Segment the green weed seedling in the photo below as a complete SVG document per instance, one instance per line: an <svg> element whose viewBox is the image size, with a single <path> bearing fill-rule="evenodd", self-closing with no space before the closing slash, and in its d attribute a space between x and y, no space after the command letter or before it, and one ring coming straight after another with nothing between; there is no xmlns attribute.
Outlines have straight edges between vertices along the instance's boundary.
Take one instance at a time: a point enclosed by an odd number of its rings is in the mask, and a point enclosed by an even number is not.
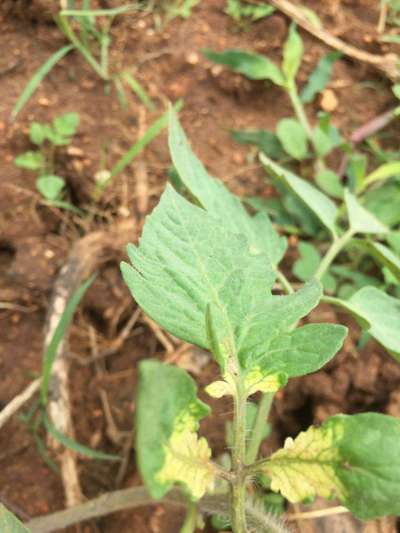
<svg viewBox="0 0 400 533"><path fill-rule="evenodd" d="M137 6L132 4L110 9L91 9L91 0L82 0L82 9L75 9L75 2L70 3L68 9L61 10L55 18L57 25L69 43L58 50L37 70L24 89L12 111L12 115L14 119L32 96L42 81L57 63L70 52L74 50L78 51L95 72L104 81L107 91L110 84L113 84L122 107L126 105L125 85L131 90L150 111L155 111L155 105L143 87L134 77L130 71L113 72L110 66L109 56L112 37L110 32L113 20L118 15L126 13Z"/></svg>
<svg viewBox="0 0 400 533"><path fill-rule="evenodd" d="M195 503L206 495L212 499L224 493L229 500L229 512L216 508L214 513L227 518L234 533L287 531L285 526L259 505L260 480L292 502L310 501L317 496L338 500L356 517L366 520L385 515L400 515L400 421L393 417L374 413L330 416L320 427L312 426L294 438L288 438L283 447L268 457L259 457L260 444L266 436L266 421L273 396L290 378L315 372L332 359L341 347L346 334L346 328L340 325L317 323L298 326L299 321L317 306L324 294L319 279L341 243L350 239L350 233L375 232L382 227L359 206L354 194L346 193L351 229L343 233L336 226L336 207L297 178L285 176L295 190L303 192L316 217L321 217L335 240L334 247L325 256L316 276L295 292L279 270L279 264L285 254L286 240L277 234L265 212L250 216L239 200L219 181L209 176L201 163L192 152L175 115L171 114L169 134L170 152L183 195L168 185L153 213L148 217L138 246L128 245L129 264L123 263L121 267L124 278L135 300L150 317L176 337L211 351L219 366L221 377L206 387L206 393L215 398L230 397L235 409L230 434L231 454L225 462L212 461L212 452L206 438L198 434L200 421L210 414L210 407L198 398L195 382L184 369L147 359L141 363L136 414L136 449L139 468L149 493L156 499L161 498L176 484L188 497L188 516L193 516ZM350 312L368 314L374 336L380 328L383 342L399 340L395 323L384 322L394 310L391 301L376 299L375 288L361 295L345 307ZM263 393L254 417L248 413L256 393ZM271 293L276 279L289 294L278 295ZM282 171L267 163L275 172ZM254 479L258 482L248 491Z"/></svg>
<svg viewBox="0 0 400 533"><path fill-rule="evenodd" d="M250 205L257 210L266 211L280 227L288 233L295 233L304 239L299 246L300 259L295 263L293 272L296 278L305 281L318 274L328 294L337 295L344 299L356 296L357 290L373 288L379 298L399 296L400 265L398 232L400 224L398 204L400 200L400 161L394 160L375 146L375 158L382 161L372 172L368 172L369 162L366 155L355 152L350 143L345 142L339 131L331 122L329 114L320 114L316 125L312 126L305 113L304 104L312 101L316 95L324 89L330 78L333 64L340 55L333 51L321 59L301 92L297 88L296 77L303 56L303 43L294 25L292 25L283 51L283 59L280 67L262 55L232 49L221 53L204 50L206 57L254 80L268 80L286 90L297 118L284 118L278 122L276 132L264 131L232 132L238 142L255 144L262 153L261 158L280 196L269 200L249 199ZM314 161L314 186L277 164L276 160L286 163L306 160ZM341 176L327 165L325 158L334 148L340 148L347 157L347 191ZM319 250L318 240L323 248L329 234L334 243L333 252L323 259ZM346 255L340 255L341 263L331 265L345 247ZM378 278L370 273L375 270L374 261L381 270ZM393 88L395 95L400 96L400 89L396 84ZM358 216L369 224L356 222ZM342 235L342 224L347 225L347 230ZM312 237L317 245L306 240ZM397 300L391 301L395 309Z"/></svg>
<svg viewBox="0 0 400 533"><path fill-rule="evenodd" d="M227 0L226 4L225 13L231 17L241 28L246 29L249 23L254 22L271 15L275 10L274 6L264 3L256 4L250 3L245 0Z"/></svg>
<svg viewBox="0 0 400 533"><path fill-rule="evenodd" d="M150 4L150 8L152 9L155 7L162 11L165 16L164 22L167 23L177 17L187 19L191 16L192 10L199 2L201 0L153 0ZM162 25L161 20L157 20L157 25L160 26Z"/></svg>
<svg viewBox="0 0 400 533"><path fill-rule="evenodd" d="M291 25L288 37L283 50L283 59L280 67L263 55L240 50L227 50L220 53L209 50L203 50L204 55L213 62L226 66L252 80L266 80L282 88L288 96L292 105L295 116L281 119L278 123L276 133L268 132L250 132L253 141L261 142L272 157L285 153L291 158L300 161L316 155L318 172L322 172L325 167L323 159L326 155L343 142L336 130L323 115L316 127L310 124L305 111L304 104L312 102L316 95L325 88L330 79L333 65L340 55L336 52L330 52L322 58L310 76L307 84L300 94L296 82L296 78L302 59L304 49L303 42L297 30L295 25ZM239 131L236 135L237 140L246 141L247 132L244 132L244 139ZM310 146L313 151L310 155ZM251 141L247 136L247 142Z"/></svg>
<svg viewBox="0 0 400 533"><path fill-rule="evenodd" d="M69 145L77 129L79 122L79 115L76 113L66 113L55 118L51 124L35 122L32 122L30 127L29 136L31 143L37 146L36 151L28 151L19 155L15 159L15 165L21 168L35 172L37 175L36 185L37 189L49 205L71 210L80 213L80 211L70 203L63 200L65 187L66 183L64 178L55 174L56 158L57 152L60 147Z"/></svg>

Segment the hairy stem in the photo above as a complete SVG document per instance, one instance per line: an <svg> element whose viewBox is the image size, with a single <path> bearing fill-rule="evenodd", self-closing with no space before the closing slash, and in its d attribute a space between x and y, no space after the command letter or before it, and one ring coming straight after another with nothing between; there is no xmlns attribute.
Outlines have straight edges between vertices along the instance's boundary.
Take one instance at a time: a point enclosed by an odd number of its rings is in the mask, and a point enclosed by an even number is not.
<svg viewBox="0 0 400 533"><path fill-rule="evenodd" d="M264 393L259 403L256 418L249 443L246 455L246 464L252 464L257 458L259 451L260 446L263 440L263 433L272 404L273 398L273 393Z"/></svg>
<svg viewBox="0 0 400 533"><path fill-rule="evenodd" d="M231 520L233 533L247 533L245 508L246 496L246 490L244 468L246 452L246 396L240 376L237 380L236 394L234 400L234 436L232 457L234 476L231 487Z"/></svg>
<svg viewBox="0 0 400 533"><path fill-rule="evenodd" d="M320 264L315 275L316 279L320 280L327 271L332 263L336 257L340 252L346 245L353 236L354 233L352 229L348 229L340 238L335 239Z"/></svg>

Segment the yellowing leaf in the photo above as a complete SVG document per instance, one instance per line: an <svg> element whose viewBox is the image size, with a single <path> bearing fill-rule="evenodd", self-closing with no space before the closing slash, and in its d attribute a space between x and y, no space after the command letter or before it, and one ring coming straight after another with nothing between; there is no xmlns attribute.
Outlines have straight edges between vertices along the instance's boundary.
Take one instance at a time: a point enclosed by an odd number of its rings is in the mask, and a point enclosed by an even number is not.
<svg viewBox="0 0 400 533"><path fill-rule="evenodd" d="M245 377L244 383L247 394L249 396L259 391L266 393L269 392L275 392L285 385L286 385L288 378L286 374L282 372L266 375L265 371L260 368L255 367L251 370Z"/></svg>
<svg viewBox="0 0 400 533"><path fill-rule="evenodd" d="M295 440L287 439L284 448L273 454L270 459L263 462L260 468L270 477L272 490L279 491L292 502L307 501L319 495L326 498L336 497L358 518L365 520L388 515L400 516L400 456L398 450L400 439L400 421L394 417L373 413L365 413L357 415L338 415L330 418L319 428L311 427L305 432L300 433Z"/></svg>
<svg viewBox="0 0 400 533"><path fill-rule="evenodd" d="M182 369L152 360L145 360L140 365L140 375L136 417L137 437L136 445L138 464L141 474L150 493L155 499L162 498L175 483L182 484L191 499L201 498L206 490L214 485L215 470L210 460L211 451L205 439L197 436L196 432L199 425L199 420L209 413L209 407L197 399L197 388L191 377Z"/></svg>
<svg viewBox="0 0 400 533"><path fill-rule="evenodd" d="M336 440L341 438L344 429L339 426L330 426L325 429L312 427L305 432L300 433L295 440L287 437L284 448L273 454L265 469L266 473L272 478L271 485L272 490L281 492L287 499L293 503L311 499L318 495L329 499L334 493L343 496L343 488L335 473L335 468L340 458L337 449L334 445Z"/></svg>
<svg viewBox="0 0 400 533"><path fill-rule="evenodd" d="M185 427L186 424L191 425L191 421L187 420L180 423L172 435L168 443L164 445L165 457L165 464L156 477L161 483L182 483L190 487L190 493L194 499L199 499L205 494L207 490L212 490L215 479L215 469L209 461L211 455L211 451L205 438L198 438L196 433Z"/></svg>

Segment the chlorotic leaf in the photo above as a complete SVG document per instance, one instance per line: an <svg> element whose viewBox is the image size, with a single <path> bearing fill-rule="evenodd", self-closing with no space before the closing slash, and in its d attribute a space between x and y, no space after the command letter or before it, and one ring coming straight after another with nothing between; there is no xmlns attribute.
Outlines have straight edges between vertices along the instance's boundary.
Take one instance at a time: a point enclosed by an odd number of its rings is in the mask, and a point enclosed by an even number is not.
<svg viewBox="0 0 400 533"><path fill-rule="evenodd" d="M196 385L190 376L182 369L161 363L155 360L146 360L140 364L139 388L138 392L136 422L137 426L137 455L140 472L152 497L159 499L176 483L181 484L192 499L197 500L213 487L216 474L215 468L210 461L211 451L205 438L197 436L199 421L209 414L209 407L198 399Z"/></svg>
<svg viewBox="0 0 400 533"><path fill-rule="evenodd" d="M388 228L383 224L370 212L362 206L354 195L346 188L344 196L349 219L350 227L353 231L355 233L375 234L388 233Z"/></svg>
<svg viewBox="0 0 400 533"><path fill-rule="evenodd" d="M289 31L289 34L284 46L283 55L282 70L286 78L287 82L292 83L295 79L301 63L304 50L303 42L298 32L295 24L291 24Z"/></svg>
<svg viewBox="0 0 400 533"><path fill-rule="evenodd" d="M266 213L260 213L253 217L249 215L240 200L226 188L222 182L211 177L202 164L192 151L185 134L174 112L170 111L169 143L172 160L181 180L190 193L202 207L234 233L240 233L246 236L253 251L267 253L272 264L277 265L282 258L286 249L286 239L280 237L273 227Z"/></svg>
<svg viewBox="0 0 400 533"><path fill-rule="evenodd" d="M258 54L235 49L229 50L220 53L205 49L202 52L206 58L218 64L224 65L252 80L269 80L279 86L283 86L285 81L281 72L277 66L265 56Z"/></svg>
<svg viewBox="0 0 400 533"><path fill-rule="evenodd" d="M306 132L300 122L292 118L285 118L280 120L277 126L277 136L282 146L289 155L298 160L306 158L308 149L307 144L308 144Z"/></svg>
<svg viewBox="0 0 400 533"><path fill-rule="evenodd" d="M336 228L335 221L338 213L336 205L332 201L332 200L312 185L274 162L264 154L260 154L260 160L267 170L274 176L283 181L286 185L300 200L306 204L311 211L316 215L321 223L331 232L333 236L336 236Z"/></svg>
<svg viewBox="0 0 400 533"><path fill-rule="evenodd" d="M3 533L29 533L29 530L16 518L14 514L9 511L4 505L0 503L0 531Z"/></svg>
<svg viewBox="0 0 400 533"><path fill-rule="evenodd" d="M336 496L357 518L367 520L386 515L400 515L400 457L398 451L398 444L400 437L400 421L394 417L373 413L367 413L358 415L338 415L329 419L319 428L311 427L305 432L300 433L295 440L288 438L284 447L273 454L262 466L262 471L271 478L271 490L280 492L291 502L309 501L318 495L328 499Z"/></svg>
<svg viewBox="0 0 400 533"><path fill-rule="evenodd" d="M352 306L363 316L370 322L371 326L369 332L373 337L400 361L400 338L399 334L400 314L400 300L389 295L377 288L373 287L364 287L352 296L349 301Z"/></svg>

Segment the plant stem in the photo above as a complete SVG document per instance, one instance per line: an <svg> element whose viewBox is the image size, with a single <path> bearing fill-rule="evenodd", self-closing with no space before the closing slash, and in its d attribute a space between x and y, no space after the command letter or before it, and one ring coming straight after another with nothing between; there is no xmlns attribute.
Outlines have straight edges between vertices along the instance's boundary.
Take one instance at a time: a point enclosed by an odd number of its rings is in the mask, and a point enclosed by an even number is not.
<svg viewBox="0 0 400 533"><path fill-rule="evenodd" d="M345 246L352 237L354 233L352 229L348 229L340 238L335 239L321 262L315 274L316 279L320 280L327 271L332 263L336 257Z"/></svg>
<svg viewBox="0 0 400 533"><path fill-rule="evenodd" d="M245 508L246 494L245 476L244 472L246 448L246 395L240 375L237 380L236 393L234 400L234 436L232 457L233 465L233 470L235 475L231 485L231 520L233 533L247 533Z"/></svg>
<svg viewBox="0 0 400 533"><path fill-rule="evenodd" d="M280 270L276 270L276 273L277 279L280 283L282 287L288 295L289 294L293 294L294 290L290 282L284 274Z"/></svg>
<svg viewBox="0 0 400 533"><path fill-rule="evenodd" d="M256 418L252 432L246 455L246 464L251 464L255 462L257 458L259 451L260 446L263 440L263 431L272 405L273 397L273 393L264 393L259 403Z"/></svg>
<svg viewBox="0 0 400 533"><path fill-rule="evenodd" d="M180 529L180 533L194 533L196 529L196 525L197 521L198 513L197 505L193 503L189 503L188 506L184 523Z"/></svg>

